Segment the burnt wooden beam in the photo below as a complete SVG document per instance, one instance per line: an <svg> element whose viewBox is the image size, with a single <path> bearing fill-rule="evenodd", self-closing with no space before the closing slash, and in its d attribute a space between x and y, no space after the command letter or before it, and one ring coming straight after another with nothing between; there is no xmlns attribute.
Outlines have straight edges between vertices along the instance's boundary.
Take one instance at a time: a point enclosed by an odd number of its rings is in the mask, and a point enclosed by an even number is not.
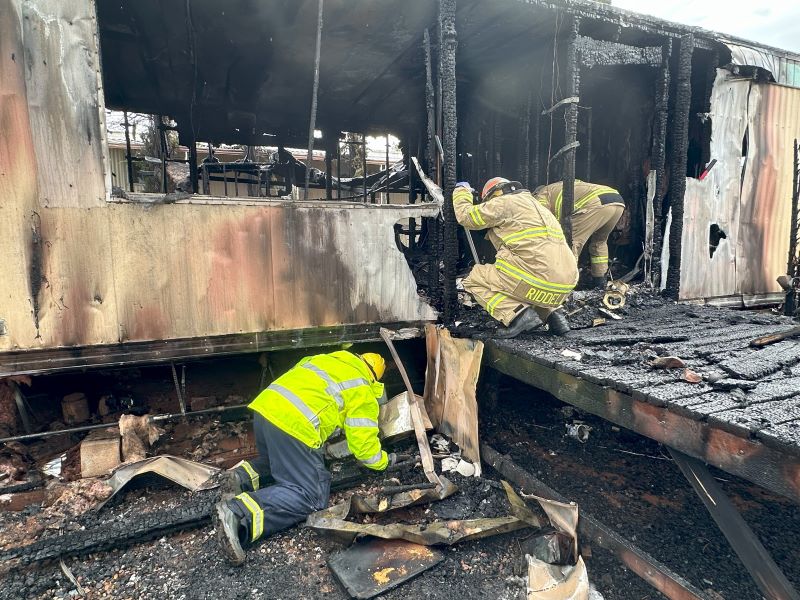
<svg viewBox="0 0 800 600"><path fill-rule="evenodd" d="M444 150L442 187L445 192L443 245L444 254L443 321L450 324L454 319L457 308L457 295L455 283L458 257L459 253L455 214L452 203L452 195L456 180L457 130L456 65L457 38L455 21L456 13L456 0L439 0L439 15L441 35L441 65L440 76L442 104L443 133L442 144Z"/></svg>
<svg viewBox="0 0 800 600"><path fill-rule="evenodd" d="M655 286L660 285L660 260L663 243L663 201L666 190L666 141L669 104L670 74L669 68L672 51L672 38L666 38L661 50L661 63L656 84L655 105L655 117L653 143L651 151L652 161L652 168L656 173L656 190L653 202L653 212L654 218L652 246L648 248L652 266L652 281Z"/></svg>
<svg viewBox="0 0 800 600"><path fill-rule="evenodd" d="M669 237L669 263L666 284L666 292L671 298L678 299L680 291L682 238L684 210L684 197L686 189L686 172L688 145L688 131L691 94L692 57L694 49L694 37L692 33L682 37L679 43L675 92L675 103L672 121L672 151L670 163L670 190L669 195L672 219Z"/></svg>
<svg viewBox="0 0 800 600"><path fill-rule="evenodd" d="M744 520L735 506L722 489L703 463L670 448L672 458L697 494L765 597L770 600L800 600L800 596L757 537Z"/></svg>
<svg viewBox="0 0 800 600"><path fill-rule="evenodd" d="M585 510L581 510L578 525L579 534L611 552L628 568L657 590L672 600L706 600L710 597L701 591L667 566L645 552L590 515ZM486 443L481 443L481 459L493 468L505 478L516 484L524 492L567 504L570 500L551 488L512 461L508 456L502 455Z"/></svg>
<svg viewBox="0 0 800 600"><path fill-rule="evenodd" d="M267 331L252 333L102 345L35 350L24 350L0 353L0 378L25 374L34 375L96 368L125 367L140 364L154 364L180 360L193 360L221 356L296 348L315 347L345 343L373 342L381 340L379 330L382 325L416 338L421 336L424 323L420 322L357 324L314 328Z"/></svg>
<svg viewBox="0 0 800 600"><path fill-rule="evenodd" d="M755 440L675 412L664 406L658 406L629 394L608 388L575 375L548 367L499 347L496 342L491 341L486 344L484 355L485 365L551 394L560 400L661 443L681 452L782 495L800 504L800 456L789 454Z"/></svg>
<svg viewBox="0 0 800 600"><path fill-rule="evenodd" d="M567 104L565 116L566 123L565 144L566 151L563 156L563 197L561 215L561 222L568 245L572 245L572 214L574 207L574 199L575 169L577 133L578 106L575 101ZM566 79L566 98L572 98L579 97L580 83L580 66L578 62L578 48L580 17L572 15L567 22Z"/></svg>

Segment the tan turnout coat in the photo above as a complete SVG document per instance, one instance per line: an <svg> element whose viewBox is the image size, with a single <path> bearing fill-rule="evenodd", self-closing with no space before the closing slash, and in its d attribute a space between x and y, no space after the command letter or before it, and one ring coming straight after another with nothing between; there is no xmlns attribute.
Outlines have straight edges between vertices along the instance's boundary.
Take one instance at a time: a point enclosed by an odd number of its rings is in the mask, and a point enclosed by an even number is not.
<svg viewBox="0 0 800 600"><path fill-rule="evenodd" d="M495 264L476 265L463 283L464 287L491 316L507 325L527 306L533 306L543 320L564 302L575 286L578 276L575 256L567 245L559 221L525 189L501 195L477 205L473 204L471 191L465 188L456 188L453 195L453 205L458 222L469 230L488 229L487 236L497 250Z"/></svg>

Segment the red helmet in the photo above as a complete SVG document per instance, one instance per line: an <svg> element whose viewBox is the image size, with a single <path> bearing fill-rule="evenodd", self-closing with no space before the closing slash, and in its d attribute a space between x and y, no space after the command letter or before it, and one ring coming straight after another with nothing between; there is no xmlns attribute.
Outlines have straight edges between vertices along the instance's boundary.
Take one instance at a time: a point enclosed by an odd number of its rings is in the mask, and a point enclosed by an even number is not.
<svg viewBox="0 0 800 600"><path fill-rule="evenodd" d="M508 179L501 177L495 177L488 180L485 184L482 191L481 198L483 202L487 201L492 195L496 191L503 185L511 183Z"/></svg>

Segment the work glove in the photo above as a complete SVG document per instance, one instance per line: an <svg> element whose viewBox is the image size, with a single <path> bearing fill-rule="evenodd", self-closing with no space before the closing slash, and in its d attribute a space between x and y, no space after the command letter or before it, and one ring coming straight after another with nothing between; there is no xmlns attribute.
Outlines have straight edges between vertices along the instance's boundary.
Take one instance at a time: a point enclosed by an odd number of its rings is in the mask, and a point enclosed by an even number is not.
<svg viewBox="0 0 800 600"><path fill-rule="evenodd" d="M462 187L467 189L471 191L473 190L469 182L463 181L461 182L456 183L455 187L457 188Z"/></svg>

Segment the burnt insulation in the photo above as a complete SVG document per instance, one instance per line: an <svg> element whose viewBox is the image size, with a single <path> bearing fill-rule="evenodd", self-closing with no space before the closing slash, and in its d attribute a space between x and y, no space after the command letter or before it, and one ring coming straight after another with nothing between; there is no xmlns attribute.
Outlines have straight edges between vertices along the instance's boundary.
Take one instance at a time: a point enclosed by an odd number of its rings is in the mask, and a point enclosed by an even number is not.
<svg viewBox="0 0 800 600"><path fill-rule="evenodd" d="M672 214L672 220L669 239L670 257L666 285L666 294L673 299L678 299L680 287L682 236L686 182L685 171L687 160L689 114L691 99L692 58L694 47L694 37L692 33L680 38L678 56L674 111L672 121L672 151L670 159L670 188L669 197Z"/></svg>
<svg viewBox="0 0 800 600"><path fill-rule="evenodd" d="M456 0L440 0L439 13L441 36L440 60L441 68L440 77L442 93L443 141L444 156L442 188L445 192L443 245L444 259L443 319L446 325L452 323L455 317L457 306L457 294L455 283L457 264L459 252L456 231L456 221L452 201L452 195L456 180L457 126L456 83L456 55L457 43L455 22L456 10Z"/></svg>
<svg viewBox="0 0 800 600"><path fill-rule="evenodd" d="M578 108L577 103L571 101L567 106L565 114L566 128L565 147L570 148L564 153L563 164L563 194L561 219L563 231L569 245L572 245L572 216L574 205L575 163L576 155L577 128ZM579 97L580 85L580 69L577 58L578 34L580 23L580 17L572 15L567 21L566 80L566 98Z"/></svg>

